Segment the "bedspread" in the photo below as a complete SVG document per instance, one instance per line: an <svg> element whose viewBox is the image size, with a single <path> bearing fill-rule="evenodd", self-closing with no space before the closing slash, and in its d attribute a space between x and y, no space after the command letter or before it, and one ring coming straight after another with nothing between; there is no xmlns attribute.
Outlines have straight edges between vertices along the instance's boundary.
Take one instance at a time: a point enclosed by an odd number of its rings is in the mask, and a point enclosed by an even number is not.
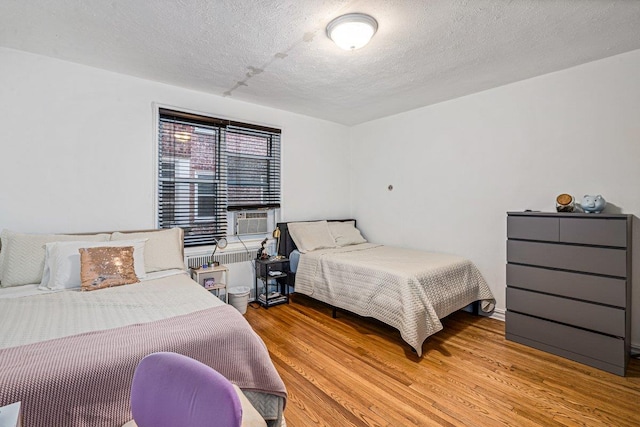
<svg viewBox="0 0 640 427"><path fill-rule="evenodd" d="M224 304L183 273L154 279L131 285L115 287L88 292L83 292L78 289L52 293L45 293L10 299L0 299L0 349L43 341L92 331L108 329L158 320L223 305Z"/></svg>
<svg viewBox="0 0 640 427"><path fill-rule="evenodd" d="M421 356L423 343L426 338L442 329L441 318L480 299L483 311L493 311L495 300L488 286L475 265L463 257L365 243L336 249L326 249L310 252L301 256L296 275L295 290L324 302L360 315L375 318L399 330L402 337Z"/></svg>
<svg viewBox="0 0 640 427"><path fill-rule="evenodd" d="M225 305L156 321L86 333L0 350L0 406L17 401L23 401L24 423L25 427L66 426L118 426L130 419L129 391L135 367L144 356L155 351L172 351L186 355L213 367L244 390L273 394L285 399L286 389L270 359L265 345L235 308Z"/></svg>

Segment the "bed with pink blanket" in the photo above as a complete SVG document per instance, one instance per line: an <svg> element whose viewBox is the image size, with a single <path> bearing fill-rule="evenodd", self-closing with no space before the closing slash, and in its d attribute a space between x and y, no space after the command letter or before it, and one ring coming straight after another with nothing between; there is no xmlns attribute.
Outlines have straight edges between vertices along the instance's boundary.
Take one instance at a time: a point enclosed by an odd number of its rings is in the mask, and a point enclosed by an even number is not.
<svg viewBox="0 0 640 427"><path fill-rule="evenodd" d="M85 292L78 289L48 290L38 289L38 284L0 288L0 406L21 401L25 427L68 426L120 426L131 419L129 402L131 381L136 366L145 355L159 351L171 351L189 356L214 368L240 387L258 411L272 427L280 426L286 398L286 389L271 360L265 345L238 311L217 298L191 279L183 270L170 269L150 273L138 283ZM9 277L1 271L0 277Z"/></svg>

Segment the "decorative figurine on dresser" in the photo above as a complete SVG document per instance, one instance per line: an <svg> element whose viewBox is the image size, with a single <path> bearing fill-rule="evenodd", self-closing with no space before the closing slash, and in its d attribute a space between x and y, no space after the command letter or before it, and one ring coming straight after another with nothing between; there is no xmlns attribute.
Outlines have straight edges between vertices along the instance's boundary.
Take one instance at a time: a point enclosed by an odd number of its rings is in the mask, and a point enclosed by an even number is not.
<svg viewBox="0 0 640 427"><path fill-rule="evenodd" d="M601 213L606 206L606 202L604 198L600 195L593 196L591 195L585 195L580 203L580 206L585 213Z"/></svg>
<svg viewBox="0 0 640 427"><path fill-rule="evenodd" d="M575 208L575 202L573 196L566 194L559 194L556 199L556 208L557 212L573 212Z"/></svg>
<svg viewBox="0 0 640 427"><path fill-rule="evenodd" d="M630 355L631 297L632 215L613 214L519 212L509 212L507 217L506 320L506 339L620 375L625 375Z"/></svg>

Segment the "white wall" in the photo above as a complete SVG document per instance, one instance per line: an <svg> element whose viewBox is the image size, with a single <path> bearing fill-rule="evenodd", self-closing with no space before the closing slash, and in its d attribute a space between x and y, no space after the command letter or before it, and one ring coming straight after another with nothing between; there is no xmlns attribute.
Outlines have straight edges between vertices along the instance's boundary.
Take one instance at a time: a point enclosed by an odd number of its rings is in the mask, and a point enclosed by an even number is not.
<svg viewBox="0 0 640 427"><path fill-rule="evenodd" d="M203 112L219 117L282 128L282 161L283 219L302 219L322 217L343 217L349 215L348 160L348 129L344 126L295 114L101 70L0 47L0 228L29 232L67 232L151 228L155 226L154 103Z"/></svg>
<svg viewBox="0 0 640 427"><path fill-rule="evenodd" d="M64 232L148 228L155 227L153 102L283 129L283 220L355 217L368 238L377 242L466 255L478 265L497 297L498 307L504 309L506 211L529 209L553 211L555 195L565 191L572 194L599 193L625 213L640 214L640 50L350 128L308 117L13 50L0 48L0 228L31 232ZM640 325L640 249L634 255L634 325ZM640 248L640 222L635 221L635 247ZM633 327L633 343L640 346L640 327Z"/></svg>
<svg viewBox="0 0 640 427"><path fill-rule="evenodd" d="M437 251L456 253L469 257L478 265L496 296L498 308L505 309L506 211L527 209L555 211L555 197L564 191L580 198L585 194L602 194L612 205L608 211L640 215L640 54L640 50L581 66L352 127L352 173L351 178L353 215L366 236L373 241ZM635 220L634 297L632 343L640 346L640 223ZM395 186L393 191L386 190L389 183Z"/></svg>

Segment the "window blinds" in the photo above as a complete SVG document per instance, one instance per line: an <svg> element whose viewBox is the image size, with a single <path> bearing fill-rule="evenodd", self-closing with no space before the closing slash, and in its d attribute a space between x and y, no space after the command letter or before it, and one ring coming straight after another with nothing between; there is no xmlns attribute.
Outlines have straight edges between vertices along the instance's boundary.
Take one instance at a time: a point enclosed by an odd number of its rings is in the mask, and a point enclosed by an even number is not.
<svg viewBox="0 0 640 427"><path fill-rule="evenodd" d="M182 227L185 232L185 246L214 244L215 240L227 234L227 210L269 208L280 207L280 130L262 127L169 110L160 108L158 156L158 223L160 228Z"/></svg>
<svg viewBox="0 0 640 427"><path fill-rule="evenodd" d="M228 165L228 206L229 210L264 208L274 208L280 206L280 134L260 130L229 126L226 131L226 149Z"/></svg>

